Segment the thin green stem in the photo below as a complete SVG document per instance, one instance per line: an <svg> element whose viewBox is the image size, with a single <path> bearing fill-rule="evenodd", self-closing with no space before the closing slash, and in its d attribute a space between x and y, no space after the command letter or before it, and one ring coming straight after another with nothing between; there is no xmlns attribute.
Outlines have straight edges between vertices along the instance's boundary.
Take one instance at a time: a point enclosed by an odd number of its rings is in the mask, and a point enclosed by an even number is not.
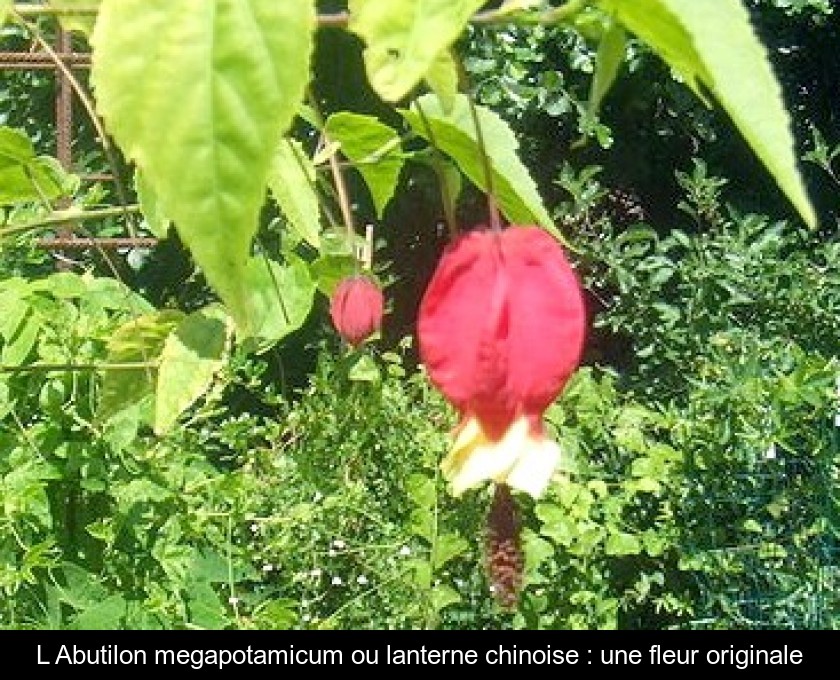
<svg viewBox="0 0 840 680"><path fill-rule="evenodd" d="M40 363L16 366L6 365L0 365L0 373L53 372L88 371L105 371L136 370L152 368L158 368L158 362L126 362L124 363L97 363L85 364L63 363Z"/></svg>
<svg viewBox="0 0 840 680"><path fill-rule="evenodd" d="M51 228L69 222L74 222L97 219L113 216L122 216L128 213L135 213L140 211L139 204L88 210L83 210L76 208L55 211L48 215L27 222L6 227L0 230L0 239L25 233L34 230Z"/></svg>

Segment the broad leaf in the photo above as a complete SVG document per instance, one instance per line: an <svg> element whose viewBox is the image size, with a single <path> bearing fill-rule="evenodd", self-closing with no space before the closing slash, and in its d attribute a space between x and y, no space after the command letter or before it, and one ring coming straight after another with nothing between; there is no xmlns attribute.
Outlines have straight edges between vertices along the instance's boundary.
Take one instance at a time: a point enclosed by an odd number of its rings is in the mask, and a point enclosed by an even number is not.
<svg viewBox="0 0 840 680"><path fill-rule="evenodd" d="M798 171L789 117L785 108L780 88L771 69L766 50L755 35L746 9L739 0L719 0L713 3L690 0L598 0L601 6L658 52L698 95L702 96L705 87L720 103L807 224L814 227L816 218Z"/></svg>
<svg viewBox="0 0 840 680"><path fill-rule="evenodd" d="M164 434L170 430L181 414L206 392L216 374L223 366L232 331L231 320L221 307L208 307L183 318L166 339L160 358L155 399L155 412L154 429L156 434Z"/></svg>
<svg viewBox="0 0 840 680"><path fill-rule="evenodd" d="M145 179L144 174L137 169L135 172L135 189L139 205L145 219L146 226L153 235L159 239L163 239L167 238L171 220L162 212L158 198L154 190Z"/></svg>
<svg viewBox="0 0 840 680"><path fill-rule="evenodd" d="M345 112L341 112L331 115L325 124L325 131L330 138L339 142L343 153L352 162L362 175L372 195L377 214L381 217L396 188L403 163L401 156L402 150L397 133L394 129L378 121L375 117Z"/></svg>
<svg viewBox="0 0 840 680"><path fill-rule="evenodd" d="M162 212L170 218L206 276L231 311L238 326L247 333L256 324L245 281L252 239L256 231L273 153L298 110L309 75L315 20L314 1L268 2L261 0L103 0L92 39L93 55L92 79L100 112L119 145L141 170L159 199Z"/></svg>
<svg viewBox="0 0 840 680"><path fill-rule="evenodd" d="M368 78L375 91L386 101L398 101L407 95L426 75L442 51L451 46L464 30L471 16L484 4L486 0L390 0L386 3L379 0L349 0L350 19L349 29L363 38L367 45L364 57Z"/></svg>
<svg viewBox="0 0 840 680"><path fill-rule="evenodd" d="M257 350L264 350L300 327L306 319L313 305L316 286L307 266L302 260L293 259L290 264L284 266L265 258L255 257L250 260L246 273L251 305L254 311L255 331L251 337L257 341Z"/></svg>
<svg viewBox="0 0 840 680"><path fill-rule="evenodd" d="M320 245L320 214L318 198L315 188L315 168L299 142L291 139L284 139L279 144L272 159L268 181L268 185L281 210L286 217L292 229L296 231L300 237L317 249Z"/></svg>
<svg viewBox="0 0 840 680"><path fill-rule="evenodd" d="M124 410L137 406L140 402L148 400L154 395L157 382L157 365L167 338L184 316L182 312L171 310L165 310L139 317L125 324L115 332L108 344L107 364L128 364L141 363L150 365L136 368L117 368L106 371L103 379L97 415L98 421L103 422Z"/></svg>
<svg viewBox="0 0 840 680"><path fill-rule="evenodd" d="M53 199L64 194L71 193L75 187L74 177L65 172L56 159L45 156L36 156L34 147L28 137L21 131L6 127L0 127L0 205L49 199Z"/></svg>
<svg viewBox="0 0 840 680"><path fill-rule="evenodd" d="M435 143L440 150L453 158L473 183L484 190L488 190L482 154L486 153L492 176L493 193L500 209L511 223L521 225L538 224L560 237L537 190L536 185L517 155L518 143L510 127L493 112L480 106L476 107L485 150L479 145L468 99L463 95L458 95L450 113L445 113L436 95L426 95L418 99L411 111L400 111L416 133ZM430 131L417 111L419 106L429 124Z"/></svg>
<svg viewBox="0 0 840 680"><path fill-rule="evenodd" d="M6 17L13 4L13 0L0 0L0 26L5 23Z"/></svg>
<svg viewBox="0 0 840 680"><path fill-rule="evenodd" d="M49 0L48 4L58 9L80 9L89 11L80 11L78 14L61 12L58 16L59 20L63 28L68 31L76 31L80 32L86 36L90 36L93 30L96 20L96 14L88 10L99 7L101 0Z"/></svg>
<svg viewBox="0 0 840 680"><path fill-rule="evenodd" d="M442 103L444 112L449 113L454 105L459 87L459 77L458 66L450 49L445 49L440 52L433 62L425 77L425 81L429 87L438 97Z"/></svg>

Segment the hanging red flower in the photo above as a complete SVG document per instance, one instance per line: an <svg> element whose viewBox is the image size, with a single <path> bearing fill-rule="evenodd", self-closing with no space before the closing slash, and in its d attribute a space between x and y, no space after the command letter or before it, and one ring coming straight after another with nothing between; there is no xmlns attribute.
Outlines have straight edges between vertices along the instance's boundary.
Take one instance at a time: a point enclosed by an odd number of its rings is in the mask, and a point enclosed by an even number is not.
<svg viewBox="0 0 840 680"><path fill-rule="evenodd" d="M330 307L330 315L336 329L343 339L354 347L360 344L380 329L383 315L384 301L382 292L376 283L364 276L357 275L342 279L331 296Z"/></svg>
<svg viewBox="0 0 840 680"><path fill-rule="evenodd" d="M490 479L538 497L547 485L560 458L559 447L544 436L542 416L579 364L585 332L585 311L580 285L559 244L546 232L536 227L513 227L503 231L475 231L462 235L446 249L421 303L418 327L421 358L433 383L459 411L461 419L453 449L441 465L455 495Z"/></svg>

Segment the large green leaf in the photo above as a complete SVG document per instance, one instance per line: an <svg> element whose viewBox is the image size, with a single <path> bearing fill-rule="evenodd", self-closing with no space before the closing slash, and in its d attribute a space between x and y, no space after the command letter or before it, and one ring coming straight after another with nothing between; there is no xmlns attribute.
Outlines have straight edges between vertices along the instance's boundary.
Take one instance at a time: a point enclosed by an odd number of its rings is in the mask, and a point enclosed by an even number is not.
<svg viewBox="0 0 840 680"><path fill-rule="evenodd" d="M345 156L352 161L363 177L372 195L377 214L380 217L395 191L403 164L401 155L402 151L398 135L394 129L378 121L375 117L345 112L341 112L331 115L325 124L325 131L329 138L338 141Z"/></svg>
<svg viewBox="0 0 840 680"><path fill-rule="evenodd" d="M318 198L315 188L315 168L299 142L291 139L284 139L279 144L272 159L268 181L268 186L290 225L300 237L316 248L320 248L320 214Z"/></svg>
<svg viewBox="0 0 840 680"><path fill-rule="evenodd" d="M492 176L492 189L500 209L511 223L521 225L538 224L555 234L559 235L531 177L517 155L518 143L510 127L492 111L477 105L476 109L485 149L479 144L469 102L465 95L458 95L450 112L445 113L436 95L425 95L418 99L411 111L400 111L416 133L435 143L439 149L454 159L471 181L484 190L489 190L482 155L486 153ZM418 111L419 105L429 125L429 131Z"/></svg>
<svg viewBox="0 0 840 680"><path fill-rule="evenodd" d="M8 12L11 8L14 0L0 0L0 26L4 23Z"/></svg>
<svg viewBox="0 0 840 680"><path fill-rule="evenodd" d="M252 306L255 312L255 330L252 337L257 342L256 350L266 349L300 327L306 319L313 305L316 285L305 262L295 258L285 266L265 258L255 257L250 260L247 270L247 279Z"/></svg>
<svg viewBox="0 0 840 680"><path fill-rule="evenodd" d="M99 109L107 126L128 157L136 163L158 197L163 214L170 217L208 279L230 309L238 326L247 333L255 326L245 279L252 239L257 228L272 155L298 109L308 80L315 21L314 1L268 2L261 0L103 0L91 42L94 50L92 76Z"/></svg>
<svg viewBox="0 0 840 680"><path fill-rule="evenodd" d="M350 17L349 28L365 40L367 46L364 56L369 81L378 94L387 101L398 101L407 95L426 75L442 51L452 45L465 28L472 14L485 4L484 0L362 0L349 0Z"/></svg>
<svg viewBox="0 0 840 680"><path fill-rule="evenodd" d="M695 0L599 0L600 5L657 51L701 98L705 87L717 99L807 224L814 227L816 218L798 171L789 117L765 50L755 34L744 6L739 0L718 0L714 3Z"/></svg>
<svg viewBox="0 0 840 680"><path fill-rule="evenodd" d="M212 306L203 310L197 311L182 319L166 339L160 357L155 398L155 410L154 431L159 435L168 432L182 413L206 392L217 372L222 368L232 332L230 318L221 307Z"/></svg>
<svg viewBox="0 0 840 680"><path fill-rule="evenodd" d="M141 402L149 400L153 397L157 382L157 365L168 336L184 317L184 313L174 310L165 310L136 318L119 328L109 340L107 364L128 364L141 363L150 365L136 368L116 368L105 371L97 413L97 420L104 422L123 411L135 407Z"/></svg>

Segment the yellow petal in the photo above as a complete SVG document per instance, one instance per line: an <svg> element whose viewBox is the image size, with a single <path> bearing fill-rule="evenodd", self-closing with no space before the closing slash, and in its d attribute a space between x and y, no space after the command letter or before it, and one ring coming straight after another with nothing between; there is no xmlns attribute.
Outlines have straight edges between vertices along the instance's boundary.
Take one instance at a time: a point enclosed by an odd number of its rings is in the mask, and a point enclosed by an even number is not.
<svg viewBox="0 0 840 680"><path fill-rule="evenodd" d="M458 497L465 491L487 481L502 483L529 494L536 498L546 489L560 457L560 449L555 443L540 436L531 435L527 418L519 418L512 424L500 440L492 441L484 433L479 422L472 417L467 420L458 433L452 449L440 465L445 478L450 482L452 493Z"/></svg>

